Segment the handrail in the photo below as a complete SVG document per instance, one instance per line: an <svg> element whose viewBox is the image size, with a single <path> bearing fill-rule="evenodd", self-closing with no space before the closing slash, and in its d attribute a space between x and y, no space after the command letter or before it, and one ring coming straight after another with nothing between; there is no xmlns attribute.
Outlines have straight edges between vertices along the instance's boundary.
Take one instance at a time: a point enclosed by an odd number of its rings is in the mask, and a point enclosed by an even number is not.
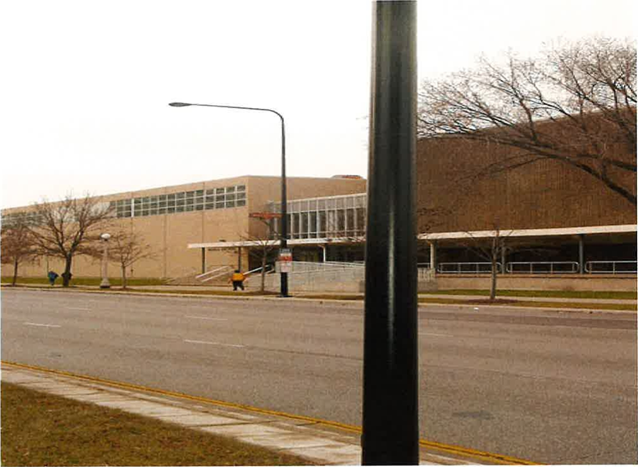
<svg viewBox="0 0 638 467"><path fill-rule="evenodd" d="M225 265L226 266L221 266L217 268L195 276L198 279L214 273L219 271L223 269L231 268L232 270L232 267Z"/></svg>
<svg viewBox="0 0 638 467"><path fill-rule="evenodd" d="M436 269L438 273L445 274L472 274L470 273L479 274L484 274L491 273L492 262L444 262L438 264ZM502 272L502 264L499 262L496 263L497 273ZM470 270L464 269L463 266L474 266L474 268ZM452 266L456 269L445 270L447 266ZM489 269L485 269L481 270L481 266L489 266Z"/></svg>
<svg viewBox="0 0 638 467"><path fill-rule="evenodd" d="M579 272L580 266L578 262L568 261L539 261L537 262L510 262L506 264L506 269L507 273L551 274L570 274ZM519 265L529 266L529 271L515 271L513 267ZM564 265L570 267L566 270L556 270L556 266L560 267ZM534 270L534 266L536 266L536 270ZM538 269L539 265L541 269Z"/></svg>
<svg viewBox="0 0 638 467"><path fill-rule="evenodd" d="M262 270L262 267L259 267L252 270L248 271L244 273L245 276L252 275L250 274L256 273ZM271 264L267 264L265 268L266 270L266 272L268 272L272 270L272 266Z"/></svg>
<svg viewBox="0 0 638 467"><path fill-rule="evenodd" d="M619 260L617 261L589 261L585 263L585 272L592 274L634 274L638 272L638 262L634 260ZM620 264L630 264L634 265L633 269L627 270L618 270L617 265ZM595 271L595 265L604 265L611 265L611 271L607 270Z"/></svg>
<svg viewBox="0 0 638 467"><path fill-rule="evenodd" d="M218 268L203 275L211 274L217 272L217 274L213 275L210 276L205 279L200 279L201 282L206 282L219 277L233 270L233 267L229 266L225 266Z"/></svg>

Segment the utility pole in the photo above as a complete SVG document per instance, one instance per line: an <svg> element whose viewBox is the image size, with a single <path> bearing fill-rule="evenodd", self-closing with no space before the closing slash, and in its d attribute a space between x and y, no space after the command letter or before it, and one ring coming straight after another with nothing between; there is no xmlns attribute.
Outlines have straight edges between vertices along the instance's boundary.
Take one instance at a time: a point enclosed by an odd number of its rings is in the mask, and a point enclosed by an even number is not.
<svg viewBox="0 0 638 467"><path fill-rule="evenodd" d="M417 465L419 460L417 302L416 218L415 213L416 92L417 80L416 51L416 1L376 1L373 5L373 53L372 62L368 207L366 244L365 314L362 461L363 465Z"/></svg>

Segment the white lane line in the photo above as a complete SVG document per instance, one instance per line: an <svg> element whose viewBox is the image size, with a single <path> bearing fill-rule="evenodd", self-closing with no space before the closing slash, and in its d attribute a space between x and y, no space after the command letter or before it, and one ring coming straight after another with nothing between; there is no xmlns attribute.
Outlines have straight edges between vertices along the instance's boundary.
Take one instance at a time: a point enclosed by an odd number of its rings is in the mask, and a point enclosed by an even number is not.
<svg viewBox="0 0 638 467"><path fill-rule="evenodd" d="M215 318L200 316L195 316L187 315L186 318L199 319L207 320L222 321L226 321L229 319L223 318Z"/></svg>
<svg viewBox="0 0 638 467"><path fill-rule="evenodd" d="M433 333L421 332L417 334L419 335L436 336L446 336L451 337L454 335L446 334L441 334Z"/></svg>
<svg viewBox="0 0 638 467"><path fill-rule="evenodd" d="M244 345L240 345L226 344L215 342L206 341L192 340L185 340L183 341L189 343L202 344L213 345L224 346L240 348L246 347Z"/></svg>
<svg viewBox="0 0 638 467"><path fill-rule="evenodd" d="M90 308L71 307L67 307L68 310L77 310L86 311L90 311Z"/></svg>
<svg viewBox="0 0 638 467"><path fill-rule="evenodd" d="M46 327L59 328L62 326L60 325L47 324L37 323L25 322L22 324L27 325L33 326Z"/></svg>

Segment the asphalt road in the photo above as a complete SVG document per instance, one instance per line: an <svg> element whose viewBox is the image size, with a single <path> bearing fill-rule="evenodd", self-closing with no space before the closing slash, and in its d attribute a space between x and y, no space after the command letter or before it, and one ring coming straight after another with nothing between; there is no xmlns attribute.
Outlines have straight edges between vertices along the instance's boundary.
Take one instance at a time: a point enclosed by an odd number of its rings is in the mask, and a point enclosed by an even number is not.
<svg viewBox="0 0 638 467"><path fill-rule="evenodd" d="M2 296L2 359L293 413L361 425L361 395L363 319L362 306L291 302L126 296L3 289ZM534 311L517 309L428 306L419 312L421 438L551 464L594 464L637 463L637 340L636 315Z"/></svg>

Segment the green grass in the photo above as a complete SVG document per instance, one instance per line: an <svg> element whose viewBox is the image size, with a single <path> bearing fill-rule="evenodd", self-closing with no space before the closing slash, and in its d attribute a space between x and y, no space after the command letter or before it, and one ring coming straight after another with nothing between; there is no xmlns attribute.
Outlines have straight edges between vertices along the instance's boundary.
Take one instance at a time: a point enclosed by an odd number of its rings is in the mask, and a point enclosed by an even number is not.
<svg viewBox="0 0 638 467"><path fill-rule="evenodd" d="M451 299L441 298L419 298L418 302L424 304L439 304L462 305L504 305L512 307L544 308L561 309L601 310L618 311L636 311L636 305L628 304L589 303L571 302L545 302L501 299L497 298L494 302L487 299L466 300L450 298Z"/></svg>
<svg viewBox="0 0 638 467"><path fill-rule="evenodd" d="M167 281L157 278L131 278L127 280L127 285L132 287L137 286L160 285L165 285ZM73 277L70 284L80 286L99 286L101 282L101 278L93 277ZM32 285L49 285L48 279L45 277L24 277L26 278L19 277L17 281L17 285L23 284ZM111 285L119 288L122 284L121 278L108 278ZM2 276L1 280L3 284L11 284L12 280L12 276ZM62 280L59 276L55 283L57 287L62 284Z"/></svg>
<svg viewBox="0 0 638 467"><path fill-rule="evenodd" d="M311 465L308 461L299 457L272 451L227 438L221 437L121 411L38 392L15 385L1 383L2 414L1 460L3 466L36 466L53 465L66 466L117 465L161 466L196 465Z"/></svg>
<svg viewBox="0 0 638 467"><path fill-rule="evenodd" d="M598 291L561 291L539 290L497 290L497 297L530 297L553 298L568 298L601 299L637 299L636 292ZM464 295L489 296L489 290L463 289L455 289L453 290L442 290L427 292L421 292L420 295Z"/></svg>

